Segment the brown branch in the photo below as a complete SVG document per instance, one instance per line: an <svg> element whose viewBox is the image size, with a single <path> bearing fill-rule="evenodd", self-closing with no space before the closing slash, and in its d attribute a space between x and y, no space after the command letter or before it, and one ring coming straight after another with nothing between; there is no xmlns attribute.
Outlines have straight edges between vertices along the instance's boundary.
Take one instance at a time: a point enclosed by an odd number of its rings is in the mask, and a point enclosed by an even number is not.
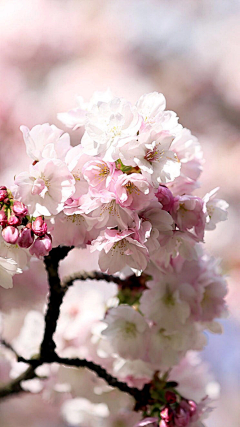
<svg viewBox="0 0 240 427"><path fill-rule="evenodd" d="M91 361L75 358L71 359L59 357L55 351L56 345L53 339L57 324L64 295L75 280L103 280L115 283L122 288L134 288L140 289L145 286L145 282L148 276L137 277L134 275L130 276L124 280L116 276L109 275L96 271L92 273L81 272L67 278L61 284L58 272L58 268L60 260L64 259L72 248L70 247L59 247L53 249L44 259L44 261L48 275L49 285L49 298L47 310L45 316L45 327L44 336L41 344L39 357L31 359L26 359L17 354L13 347L2 339L2 343L7 348L13 351L19 362L23 362L29 364L29 368L18 377L8 384L0 388L0 397L6 397L12 394L24 391L20 382L37 377L35 369L45 363L57 363L78 368L84 367L94 372L101 378L105 380L109 385L129 394L135 398L136 402L136 410L143 408L149 400L149 390L150 386L147 383L141 391L134 387L130 387L125 383L120 381L107 372L105 369Z"/></svg>
<svg viewBox="0 0 240 427"><path fill-rule="evenodd" d="M50 357L49 355L46 361L44 358L32 359L26 359L20 356L18 357L18 361L26 363L30 365L34 369L41 365L45 363L56 363L77 368L86 368L98 375L98 377L104 379L107 383L109 385L129 394L134 397L137 401L142 402L144 397L145 403L149 397L149 387L148 383L142 390L140 390L134 387L130 387L125 383L119 380L115 377L108 373L104 368L97 364L91 361L85 359L73 358L64 358L60 357L54 352Z"/></svg>
<svg viewBox="0 0 240 427"><path fill-rule="evenodd" d="M0 388L0 398L3 398L13 394L16 394L21 392L25 392L21 385L21 382L27 380L32 379L36 377L35 371L35 367L29 366L26 371L25 371L19 376L15 379Z"/></svg>
<svg viewBox="0 0 240 427"><path fill-rule="evenodd" d="M17 357L17 360L30 365L30 367L18 377L8 384L0 389L0 397L5 397L12 394L21 392L25 390L21 386L21 382L36 377L35 369L45 363L56 363L77 368L86 368L95 373L101 378L105 380L107 384L133 396L140 407L149 400L149 386L147 383L142 390L140 390L134 387L130 387L126 384L110 374L101 366L91 361L85 359L73 358L63 358L58 356L55 352L48 354L46 358L40 354L38 358L26 359L16 353L12 346L4 341L1 343L7 347L5 348L11 349Z"/></svg>
<svg viewBox="0 0 240 427"><path fill-rule="evenodd" d="M51 250L48 256L44 257L44 261L46 269L48 274L49 288L49 300L47 310L45 317L45 328L43 340L41 344L40 355L46 359L52 354L55 350L56 345L53 340L53 335L55 331L57 326L57 322L60 312L60 308L66 291L61 285L60 279L58 274L58 270L59 262L67 256L72 247L58 247Z"/></svg>
<svg viewBox="0 0 240 427"><path fill-rule="evenodd" d="M114 283L118 285L122 289L126 288L143 290L146 289L146 282L148 279L147 275L143 274L139 277L133 274L122 280L120 277L103 273L99 271L88 272L84 271L80 271L63 279L62 287L66 289L73 285L74 281L78 280L82 281L89 280L96 280L98 281L103 280L109 283Z"/></svg>
<svg viewBox="0 0 240 427"><path fill-rule="evenodd" d="M15 349L13 348L11 344L6 341L5 339L1 338L0 340L0 344L4 346L4 347L8 349L14 353L17 359L18 359L19 356Z"/></svg>

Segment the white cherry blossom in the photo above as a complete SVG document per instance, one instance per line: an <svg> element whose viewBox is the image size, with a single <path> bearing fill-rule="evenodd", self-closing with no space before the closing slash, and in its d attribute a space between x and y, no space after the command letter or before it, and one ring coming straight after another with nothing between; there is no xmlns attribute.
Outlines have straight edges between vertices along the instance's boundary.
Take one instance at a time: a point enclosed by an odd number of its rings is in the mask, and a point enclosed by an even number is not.
<svg viewBox="0 0 240 427"><path fill-rule="evenodd" d="M29 157L31 157L34 161L38 161L47 158L54 158L63 160L67 152L70 148L70 138L69 134L65 133L54 125L50 125L46 123L42 125L36 125L30 130L25 126L21 126L20 129L22 131L24 139L26 146L26 151Z"/></svg>
<svg viewBox="0 0 240 427"><path fill-rule="evenodd" d="M98 106L93 106L92 110L87 115L87 122L85 128L86 129L82 139L82 145L86 154L93 155L102 155L104 161L116 161L119 157L119 147L136 138L137 133L140 128L142 120L135 107L125 100L119 98L115 98L108 102L99 103Z"/></svg>
<svg viewBox="0 0 240 427"><path fill-rule="evenodd" d="M144 355L146 350L144 337L147 338L148 325L143 316L131 307L127 305L121 305L117 307L109 310L104 321L107 323L107 328L102 331L102 333L109 341L112 347L113 352L119 355L120 357L130 359L141 359Z"/></svg>
<svg viewBox="0 0 240 427"><path fill-rule="evenodd" d="M73 176L69 171L65 163L60 160L54 159L44 159L30 166L29 172L23 172L15 177L15 196L20 200L24 200L24 203L29 207L29 213L35 216L42 215L50 216L52 214L54 215L58 213L63 209L63 205L66 200L74 194L75 188L75 180Z"/></svg>
<svg viewBox="0 0 240 427"><path fill-rule="evenodd" d="M3 288L8 289L13 287L12 278L15 274L18 274L22 272L22 271L18 266L17 262L15 261L11 258L5 258L1 256L0 257L0 284Z"/></svg>
<svg viewBox="0 0 240 427"><path fill-rule="evenodd" d="M213 230L216 228L216 224L219 222L227 220L228 214L227 210L229 206L227 202L225 200L219 199L215 199L215 196L219 188L215 188L210 192L205 195L203 199L207 216L206 221L206 230Z"/></svg>
<svg viewBox="0 0 240 427"><path fill-rule="evenodd" d="M76 108L72 109L67 112L57 114L58 119L68 127L75 130L85 125L87 120L87 113L92 109L93 105L97 105L98 103L105 102L109 102L114 97L109 88L105 92L95 91L89 102L84 102L83 97L79 96L76 97L77 104L78 106Z"/></svg>

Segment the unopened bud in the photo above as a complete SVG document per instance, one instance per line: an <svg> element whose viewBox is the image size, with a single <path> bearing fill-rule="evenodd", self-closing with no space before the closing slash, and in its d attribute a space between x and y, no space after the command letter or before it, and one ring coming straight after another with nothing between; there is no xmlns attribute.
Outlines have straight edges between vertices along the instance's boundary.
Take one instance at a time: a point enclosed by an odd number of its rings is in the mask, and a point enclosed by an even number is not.
<svg viewBox="0 0 240 427"><path fill-rule="evenodd" d="M25 227L21 230L20 235L18 239L18 245L22 248L28 248L33 244L34 238L33 234L31 230L31 229Z"/></svg>
<svg viewBox="0 0 240 427"><path fill-rule="evenodd" d="M170 190L167 187L160 185L156 193L156 196L158 200L162 205L163 206L162 209L167 211L171 211L174 201L174 197Z"/></svg>
<svg viewBox="0 0 240 427"><path fill-rule="evenodd" d="M8 225L16 226L21 224L21 220L16 216L13 214L9 217L8 221Z"/></svg>
<svg viewBox="0 0 240 427"><path fill-rule="evenodd" d="M4 198L5 200L8 196L8 193L6 187L2 187L4 186L0 187L0 201L4 201Z"/></svg>
<svg viewBox="0 0 240 427"><path fill-rule="evenodd" d="M32 229L35 234L40 237L44 236L47 232L47 225L41 216L40 216L35 219L35 220L32 224Z"/></svg>
<svg viewBox="0 0 240 427"><path fill-rule="evenodd" d="M173 418L173 411L170 407L166 406L160 413L161 417L161 419L165 421L166 424L170 423L170 422Z"/></svg>
<svg viewBox="0 0 240 427"><path fill-rule="evenodd" d="M2 236L3 238L7 243L14 244L16 243L18 239L19 233L17 228L12 226L8 226L2 230Z"/></svg>
<svg viewBox="0 0 240 427"><path fill-rule="evenodd" d="M187 427L189 424L190 420L190 416L189 412L185 410L181 407L179 406L176 410L174 416L174 422L176 427Z"/></svg>
<svg viewBox="0 0 240 427"><path fill-rule="evenodd" d="M170 391L166 391L165 396L165 398L169 404L175 403L177 399L176 396L176 394L175 393Z"/></svg>
<svg viewBox="0 0 240 427"><path fill-rule="evenodd" d="M5 226L7 223L7 217L4 211L2 210L0 210L0 224L1 226Z"/></svg>
<svg viewBox="0 0 240 427"><path fill-rule="evenodd" d="M14 201L13 207L12 209L15 214L19 216L23 216L21 217L28 215L28 210L27 206L23 203L19 201Z"/></svg>
<svg viewBox="0 0 240 427"><path fill-rule="evenodd" d="M38 237L34 242L29 251L31 255L36 255L39 259L39 257L43 257L47 255L52 248L52 241L49 235L45 235L44 237Z"/></svg>
<svg viewBox="0 0 240 427"><path fill-rule="evenodd" d="M196 415L197 417L198 412L198 408L196 403L194 401L190 400L186 401L186 404L188 412L189 412L190 418L195 418ZM182 402L181 405L183 408Z"/></svg>

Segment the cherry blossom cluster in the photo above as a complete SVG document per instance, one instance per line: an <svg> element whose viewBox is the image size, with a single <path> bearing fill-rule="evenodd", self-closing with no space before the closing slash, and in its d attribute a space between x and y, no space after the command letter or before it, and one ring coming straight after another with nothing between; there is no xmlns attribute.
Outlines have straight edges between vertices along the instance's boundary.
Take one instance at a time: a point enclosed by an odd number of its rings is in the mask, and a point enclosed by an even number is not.
<svg viewBox="0 0 240 427"><path fill-rule="evenodd" d="M214 198L216 192L211 192L202 199L190 193L199 186L198 181L202 166L202 155L199 141L186 129L182 128L175 113L170 111L165 111L165 99L162 94L154 93L142 96L135 106L124 99L116 98L108 91L104 93L96 93L87 105L80 100L81 106L67 113L59 114L59 118L67 125L75 129L85 125L85 130L80 145L71 148L69 135L52 125L37 125L31 130L24 126L21 127L26 145L27 153L33 162L28 171L21 173L15 177L14 197L27 205L30 215L36 217L42 215L49 219L49 229L53 238L53 247L62 244L80 247L91 245L91 251L99 251L99 265L101 270L110 274L119 272L127 266L139 274L157 262L160 269L167 267L172 259L179 255L188 260L198 259L197 244L203 241L205 229L213 229L218 221L226 219L226 202Z"/></svg>
<svg viewBox="0 0 240 427"><path fill-rule="evenodd" d="M156 92L141 96L135 106L121 98L116 98L109 90L103 93L97 91L87 104L79 96L77 108L57 116L63 123L74 130L83 127L81 142L73 148L70 144L70 136L52 124L37 125L30 130L25 126L20 126L31 163L29 170L16 175L11 192L4 187L0 188L2 239L0 243L0 275L2 287L10 287L11 276L27 265L31 256L43 257L48 254L52 247L63 246L90 248L90 252L98 252L98 264L102 272L124 278L132 274L145 279L141 289L115 287L110 301L99 304L92 318L85 322L76 307L78 298L74 296L74 305L64 300L56 334L57 347L65 354L69 352L69 344L74 355L83 354L91 360L97 360L117 377L136 387L141 387L150 381L155 372L167 372L180 362L189 350L201 350L206 343L205 330L221 334L221 327L217 320L225 315L226 282L220 273L218 263L203 252L205 230L213 230L218 222L226 219L228 203L216 197L217 189L211 191L202 198L192 193L198 188L203 161L200 143L189 131L181 126L175 113L167 110L164 96ZM157 419L160 427L187 426L200 427L204 404L181 397L175 390L166 392L165 407L158 408ZM154 407L139 425L155 424Z"/></svg>

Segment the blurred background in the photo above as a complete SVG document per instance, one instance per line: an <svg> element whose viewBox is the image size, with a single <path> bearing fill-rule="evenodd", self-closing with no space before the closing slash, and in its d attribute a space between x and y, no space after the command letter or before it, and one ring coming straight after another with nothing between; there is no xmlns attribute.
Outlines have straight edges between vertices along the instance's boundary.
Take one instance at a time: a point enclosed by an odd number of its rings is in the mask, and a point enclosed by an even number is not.
<svg viewBox="0 0 240 427"><path fill-rule="evenodd" d="M203 359L211 365L215 380L216 396L220 388L220 396L215 404L216 408L205 424L209 427L240 426L240 287L239 283L240 273L240 95L240 0L5 0L0 0L0 176L2 185L12 185L14 175L26 169L29 163L19 127L22 123L28 127L47 122L63 128L62 124L56 119L56 114L75 107L75 95L81 95L88 100L93 91L111 89L116 95L135 102L142 94L153 91L163 92L167 100L167 109L176 111L182 124L198 137L202 144L205 161L201 182L202 186L196 193L201 196L215 187L220 187L219 198L225 199L230 205L228 222L218 224L217 231L207 234L206 241L209 252L222 260L222 267L228 278L229 287L228 302L230 313L229 318L223 321L225 331L223 336L209 336L209 345L203 353ZM25 286L21 285L22 277L16 276L15 285L11 292L0 289L0 310L11 313L8 317L8 333L13 339L19 331L16 321L20 325L27 310L41 306L46 294L46 283L42 266L36 262L35 271L34 292L31 273L25 272ZM47 422L41 411L40 396L24 397L25 406L20 397L10 399L0 405L2 427L21 427L27 425L31 427L64 426L49 403L45 405ZM70 133L73 145L79 141L79 133ZM32 409L25 414L30 405Z"/></svg>

